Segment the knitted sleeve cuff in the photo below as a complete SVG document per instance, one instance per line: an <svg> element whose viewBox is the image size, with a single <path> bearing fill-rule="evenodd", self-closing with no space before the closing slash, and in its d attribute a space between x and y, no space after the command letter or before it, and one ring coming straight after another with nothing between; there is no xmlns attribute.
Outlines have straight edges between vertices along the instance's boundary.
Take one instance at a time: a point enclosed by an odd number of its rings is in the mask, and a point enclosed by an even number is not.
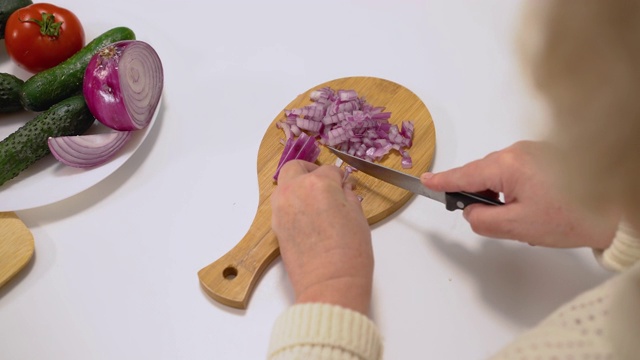
<svg viewBox="0 0 640 360"><path fill-rule="evenodd" d="M605 268L611 270L619 272L631 267L636 261L640 260L640 235L628 225L622 222L619 226L611 245L606 250L594 250L594 254L599 263Z"/></svg>
<svg viewBox="0 0 640 360"><path fill-rule="evenodd" d="M342 355L330 358L361 359L382 359L382 340L374 323L366 316L358 312L335 305L315 303L297 304L288 309L276 320L272 333L269 349L269 358L299 358L292 356L279 356L283 353L291 354L302 351L307 355L302 358L312 359L314 353L321 354L333 353Z"/></svg>

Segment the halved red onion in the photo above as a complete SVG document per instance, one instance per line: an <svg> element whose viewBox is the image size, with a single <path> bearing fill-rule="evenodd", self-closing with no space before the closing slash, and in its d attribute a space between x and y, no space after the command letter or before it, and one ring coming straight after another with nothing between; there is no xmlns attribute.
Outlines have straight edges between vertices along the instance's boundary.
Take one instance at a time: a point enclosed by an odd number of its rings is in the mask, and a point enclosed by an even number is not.
<svg viewBox="0 0 640 360"><path fill-rule="evenodd" d="M93 56L88 65L85 72L83 86L83 93L90 111L98 121L111 128L124 131L141 129L149 124L158 105L162 93L164 80L162 63L156 51L147 43L137 40L115 42L105 47Z"/></svg>
<svg viewBox="0 0 640 360"><path fill-rule="evenodd" d="M98 166L108 161L131 138L132 132L128 131L115 131L113 132L87 135L73 136L51 137L48 140L48 146L55 158L61 162L69 166L81 168L86 168Z"/></svg>

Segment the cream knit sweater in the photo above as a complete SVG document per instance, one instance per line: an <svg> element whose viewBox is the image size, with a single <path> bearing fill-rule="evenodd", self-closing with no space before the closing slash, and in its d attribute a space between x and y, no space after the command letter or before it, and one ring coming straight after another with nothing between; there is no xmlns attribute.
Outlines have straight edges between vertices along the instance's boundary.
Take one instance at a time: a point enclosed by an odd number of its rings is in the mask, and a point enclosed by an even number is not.
<svg viewBox="0 0 640 360"><path fill-rule="evenodd" d="M599 286L582 294L558 309L534 328L520 336L491 359L499 359L640 359L640 260L640 237L627 226L621 225L611 246L603 252L596 252L596 257L606 268L619 271L618 275ZM295 359L370 360L383 359L383 350L381 337L374 323L362 314L341 307L325 304L302 304L293 306L278 317L273 330L268 355L270 360L288 360Z"/></svg>

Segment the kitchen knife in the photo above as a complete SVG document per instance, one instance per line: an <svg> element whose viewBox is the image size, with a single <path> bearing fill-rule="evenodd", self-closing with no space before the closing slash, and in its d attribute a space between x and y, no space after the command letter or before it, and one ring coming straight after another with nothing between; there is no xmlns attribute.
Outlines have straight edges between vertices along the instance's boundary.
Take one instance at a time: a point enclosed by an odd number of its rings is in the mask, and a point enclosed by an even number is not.
<svg viewBox="0 0 640 360"><path fill-rule="evenodd" d="M463 192L439 192L431 190L425 187L418 178L396 170L382 166L348 154L330 147L328 148L341 159L356 169L376 178L396 186L440 202L445 204L447 210L452 211L459 209L463 209L470 204L478 203L490 205L504 205L501 201L487 197L477 193Z"/></svg>

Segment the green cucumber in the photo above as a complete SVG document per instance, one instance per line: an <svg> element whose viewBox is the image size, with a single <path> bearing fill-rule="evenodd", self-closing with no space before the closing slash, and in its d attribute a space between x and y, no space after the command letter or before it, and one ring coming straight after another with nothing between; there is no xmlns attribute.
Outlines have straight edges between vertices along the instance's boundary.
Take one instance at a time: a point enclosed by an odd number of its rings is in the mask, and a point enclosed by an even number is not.
<svg viewBox="0 0 640 360"><path fill-rule="evenodd" d="M27 6L32 4L32 0L2 0L0 3L0 39L4 39L5 30L5 26L8 19L12 13L19 9Z"/></svg>
<svg viewBox="0 0 640 360"><path fill-rule="evenodd" d="M20 91L24 81L8 73L0 73L0 113L6 113L18 111L22 109L20 98Z"/></svg>
<svg viewBox="0 0 640 360"><path fill-rule="evenodd" d="M80 135L87 131L95 120L88 108L82 95L78 95L67 98L49 109L41 113L0 142L0 185L13 178L38 160L49 154L48 139L50 137Z"/></svg>
<svg viewBox="0 0 640 360"><path fill-rule="evenodd" d="M100 49L115 42L126 40L135 40L135 35L133 31L125 27L117 27L106 32L96 38L71 57L55 67L48 69L36 74L25 81L20 95L22 104L24 108L32 111L42 111L70 96L81 93L85 69L93 55L97 53Z"/></svg>

